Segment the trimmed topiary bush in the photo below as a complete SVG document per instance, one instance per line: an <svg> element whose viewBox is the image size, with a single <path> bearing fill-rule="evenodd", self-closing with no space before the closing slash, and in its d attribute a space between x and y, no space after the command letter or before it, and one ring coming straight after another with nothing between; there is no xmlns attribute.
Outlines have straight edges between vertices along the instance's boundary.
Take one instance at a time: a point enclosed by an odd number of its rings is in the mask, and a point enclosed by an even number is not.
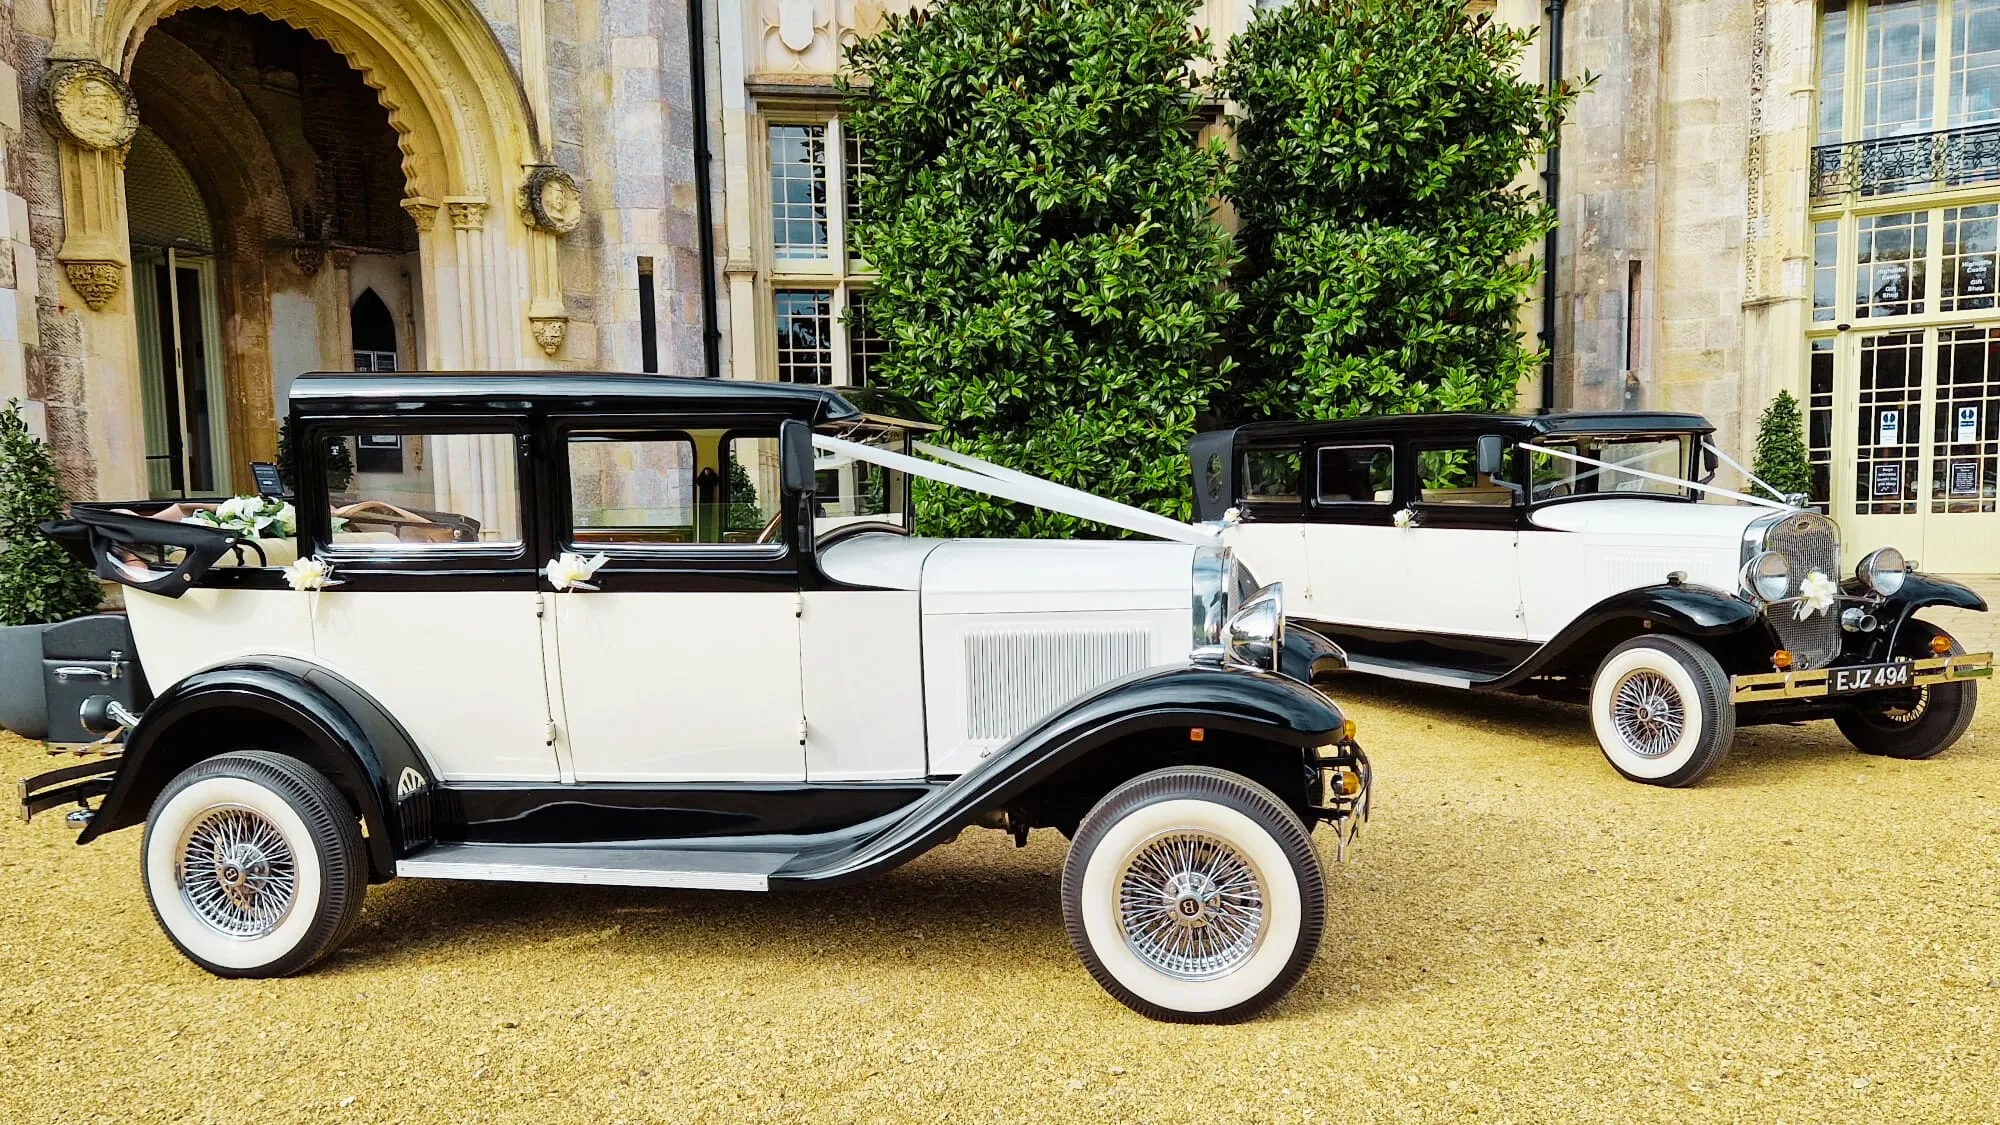
<svg viewBox="0 0 2000 1125"><path fill-rule="evenodd" d="M880 34L849 47L848 127L873 163L862 183L858 246L881 278L869 291L867 317L890 346L873 370L876 383L916 399L949 428L944 440L967 453L1177 518L1191 514L1185 442L1233 367L1219 347L1238 302L1224 284L1235 257L1231 238L1212 219L1227 159L1220 145L1197 142L1195 65L1210 49L1189 23L1194 0L952 0L927 12L889 16ZM1055 536L1096 531L1075 518L919 484L918 523L927 533Z"/></svg>
<svg viewBox="0 0 2000 1125"><path fill-rule="evenodd" d="M0 415L0 625L46 624L93 612L102 601L102 591L90 570L79 563L67 550L39 530L39 523L62 518L66 504L47 445L31 435L14 399Z"/></svg>
<svg viewBox="0 0 2000 1125"><path fill-rule="evenodd" d="M1539 265L1522 252L1551 229L1557 217L1533 190L1515 183L1530 160L1550 145L1577 91L1566 84L1552 93L1521 76L1517 61L1535 33L1465 13L1464 5L1396 0L1302 0L1260 13L1232 43L1217 84L1242 110L1229 192L1240 219L1244 313L1235 342L1245 372L1230 412L1246 416L1348 417L1367 414L1510 408L1519 383L1542 359L1521 339L1519 309Z"/></svg>
<svg viewBox="0 0 2000 1125"><path fill-rule="evenodd" d="M1781 391L1760 417L1755 453L1751 468L1756 475L1781 493L1811 495L1813 490L1811 466L1798 401L1787 391Z"/></svg>

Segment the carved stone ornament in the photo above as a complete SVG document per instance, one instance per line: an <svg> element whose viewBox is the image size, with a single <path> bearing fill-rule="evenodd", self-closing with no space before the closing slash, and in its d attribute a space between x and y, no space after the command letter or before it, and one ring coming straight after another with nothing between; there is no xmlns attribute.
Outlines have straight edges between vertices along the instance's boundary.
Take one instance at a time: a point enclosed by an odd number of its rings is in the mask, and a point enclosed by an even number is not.
<svg viewBox="0 0 2000 1125"><path fill-rule="evenodd" d="M813 0L778 0L778 17L777 26L780 42L792 52L802 53L812 45L816 22Z"/></svg>
<svg viewBox="0 0 2000 1125"><path fill-rule="evenodd" d="M401 206L411 217L420 232L430 232L433 228L439 208L438 204L420 197L411 197L403 200Z"/></svg>
<svg viewBox="0 0 2000 1125"><path fill-rule="evenodd" d="M581 194L573 178L560 168L540 164L531 170L521 190L523 212L530 224L540 229L559 235L569 234L580 225L583 215Z"/></svg>
<svg viewBox="0 0 2000 1125"><path fill-rule="evenodd" d="M313 243L301 243L292 249L294 260L302 275L308 278L314 277L323 264L327 248L323 244Z"/></svg>
<svg viewBox="0 0 2000 1125"><path fill-rule="evenodd" d="M96 62L85 60L62 60L51 63L40 88L42 111L51 128L81 145L95 149L116 149L133 139L139 124L136 96L117 73Z"/></svg>
<svg viewBox="0 0 2000 1125"><path fill-rule="evenodd" d="M114 261L88 260L67 260L62 263L68 282L92 310L99 310L117 293L122 283L122 265Z"/></svg>
<svg viewBox="0 0 2000 1125"><path fill-rule="evenodd" d="M567 317L532 317L531 328L536 340L545 353L552 357L560 350L566 337L567 325Z"/></svg>
<svg viewBox="0 0 2000 1125"><path fill-rule="evenodd" d="M487 205L484 201L468 200L448 200L446 206L454 230L475 231L484 229L486 219Z"/></svg>

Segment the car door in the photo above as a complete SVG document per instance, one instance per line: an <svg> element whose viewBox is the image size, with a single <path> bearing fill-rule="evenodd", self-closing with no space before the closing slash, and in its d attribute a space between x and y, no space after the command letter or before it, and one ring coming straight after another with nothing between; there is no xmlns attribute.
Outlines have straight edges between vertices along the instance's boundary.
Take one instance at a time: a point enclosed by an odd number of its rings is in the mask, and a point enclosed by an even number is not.
<svg viewBox="0 0 2000 1125"><path fill-rule="evenodd" d="M556 781L561 773L551 735L536 557L529 550L533 534L525 421L483 417L398 424L311 422L302 448L308 451L306 470L320 479L300 489L303 529L321 558L332 563L334 583L309 601L315 658L377 700L408 730L443 781ZM335 444L367 455L333 460L325 452Z"/></svg>
<svg viewBox="0 0 2000 1125"><path fill-rule="evenodd" d="M1400 591L1393 600L1397 613L1414 628L1433 633L1514 640L1524 638L1518 548L1521 495L1508 486L1515 452L1505 445L1500 473L1480 472L1476 438L1413 441L1409 443L1402 493L1412 518L1388 556Z"/></svg>
<svg viewBox="0 0 2000 1125"><path fill-rule="evenodd" d="M648 418L608 426L601 418L558 421L553 430L561 483L553 547L602 561L587 586L553 593L562 706L560 742L575 780L624 782L797 781L805 779L800 668L800 586L795 530L796 513L783 510L777 417Z"/></svg>

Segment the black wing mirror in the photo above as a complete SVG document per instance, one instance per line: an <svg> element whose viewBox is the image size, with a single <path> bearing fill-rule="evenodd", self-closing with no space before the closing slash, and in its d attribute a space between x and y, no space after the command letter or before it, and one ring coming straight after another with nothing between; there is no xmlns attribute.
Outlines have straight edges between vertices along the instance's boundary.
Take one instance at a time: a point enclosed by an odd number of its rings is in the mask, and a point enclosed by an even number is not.
<svg viewBox="0 0 2000 1125"><path fill-rule="evenodd" d="M1508 447L1502 435L1488 434L1479 436L1476 443L1475 465L1478 475L1496 486L1508 489L1513 494L1516 504L1520 501L1523 490L1519 485L1508 479L1507 462Z"/></svg>
<svg viewBox="0 0 2000 1125"><path fill-rule="evenodd" d="M1715 447L1704 441L1701 445L1701 452L1702 474L1698 483L1706 484L1714 481L1719 465L1719 452Z"/></svg>
<svg viewBox="0 0 2000 1125"><path fill-rule="evenodd" d="M782 488L788 493L795 495L809 491L814 486L814 452L812 444L812 430L806 423L796 420L786 420L780 425L781 477Z"/></svg>

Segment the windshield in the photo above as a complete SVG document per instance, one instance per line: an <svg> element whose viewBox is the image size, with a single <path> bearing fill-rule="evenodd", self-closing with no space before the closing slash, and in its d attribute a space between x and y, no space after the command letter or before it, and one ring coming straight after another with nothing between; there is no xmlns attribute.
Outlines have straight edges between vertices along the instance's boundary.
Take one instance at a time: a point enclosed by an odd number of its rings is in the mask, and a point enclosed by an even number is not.
<svg viewBox="0 0 2000 1125"><path fill-rule="evenodd" d="M1692 490L1684 483L1668 483L1609 468L1603 468L1538 451L1531 451L1532 502L1591 495L1692 497ZM1682 480L1690 469L1690 435L1618 435L1569 435L1538 440L1535 444L1618 466Z"/></svg>
<svg viewBox="0 0 2000 1125"><path fill-rule="evenodd" d="M860 523L893 525L908 531L911 527L908 476L901 471L882 467L839 452L815 450L816 499L814 529L816 538L840 527ZM871 423L867 426L831 428L821 431L845 440L896 453L910 454L910 432L898 426Z"/></svg>

